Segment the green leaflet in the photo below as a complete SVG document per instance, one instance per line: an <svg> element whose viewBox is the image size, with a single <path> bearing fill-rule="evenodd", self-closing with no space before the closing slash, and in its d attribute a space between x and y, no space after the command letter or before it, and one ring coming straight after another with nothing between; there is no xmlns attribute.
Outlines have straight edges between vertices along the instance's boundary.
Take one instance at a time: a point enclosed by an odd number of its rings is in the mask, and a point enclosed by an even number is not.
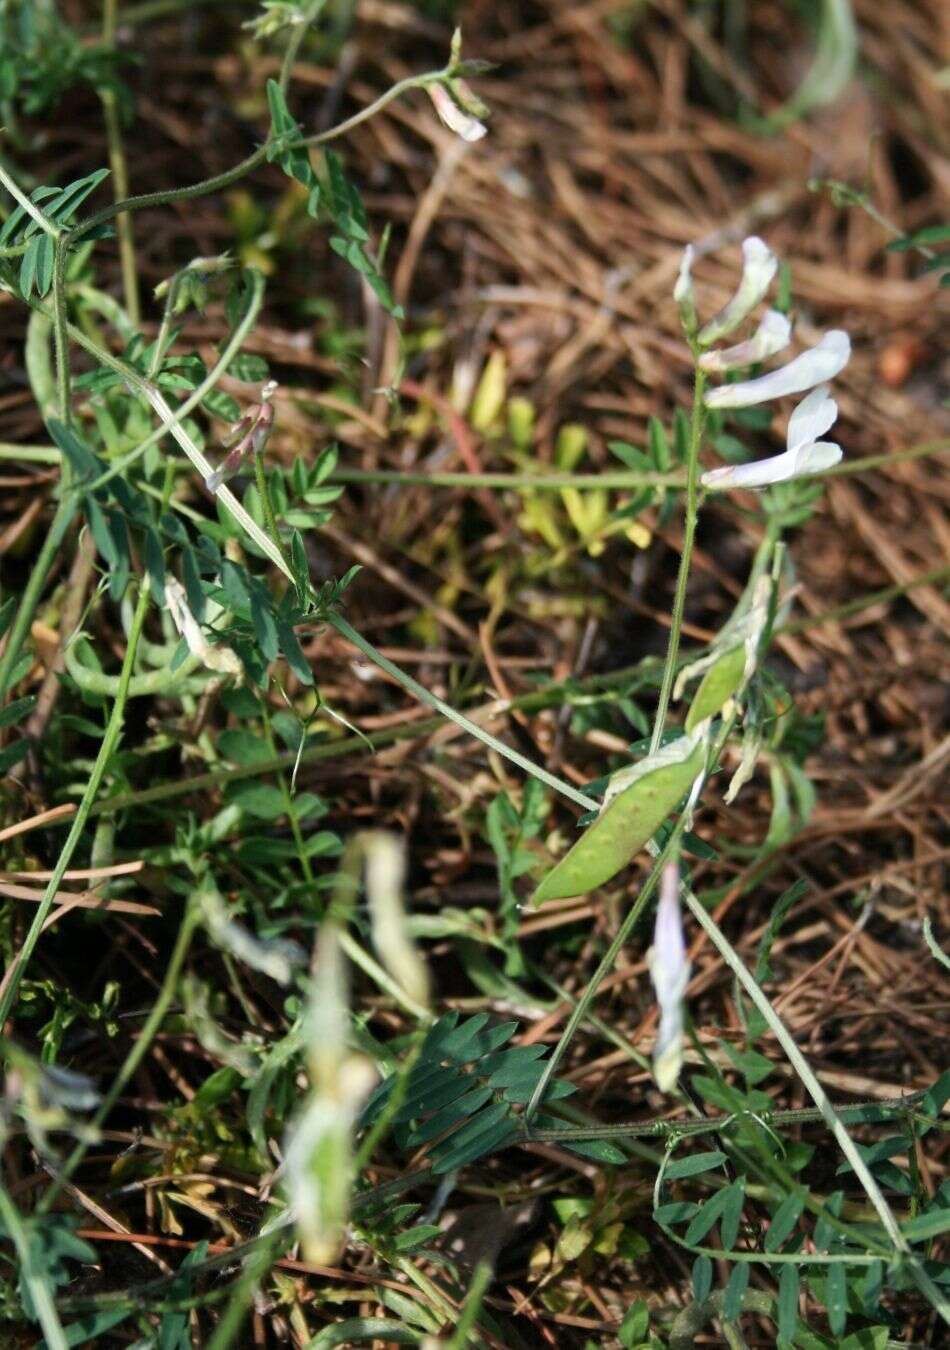
<svg viewBox="0 0 950 1350"><path fill-rule="evenodd" d="M743 681L746 661L745 645L741 644L723 654L706 673L694 697L685 721L685 730L691 733L699 724L718 713L729 699L740 687Z"/></svg>
<svg viewBox="0 0 950 1350"><path fill-rule="evenodd" d="M649 768L615 796L562 860L554 867L535 892L532 903L581 895L603 884L616 875L649 840L684 795L688 793L704 765L705 747L703 742L693 743L685 736L657 756L657 767Z"/></svg>

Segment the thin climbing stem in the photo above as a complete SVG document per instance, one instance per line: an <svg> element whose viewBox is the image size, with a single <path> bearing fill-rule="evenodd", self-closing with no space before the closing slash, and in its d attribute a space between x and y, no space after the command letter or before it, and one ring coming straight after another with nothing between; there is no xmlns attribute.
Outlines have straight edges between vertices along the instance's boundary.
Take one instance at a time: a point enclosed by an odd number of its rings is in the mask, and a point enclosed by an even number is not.
<svg viewBox="0 0 950 1350"><path fill-rule="evenodd" d="M679 648L699 507L699 454L705 422L704 396L706 381L705 373L697 366L696 370L687 459L686 504L683 542L671 620L666 660L650 746L649 754L654 754L660 746L677 666Z"/></svg>
<svg viewBox="0 0 950 1350"><path fill-rule="evenodd" d="M263 144L243 160L226 171L185 187L152 192L130 197L102 208L72 228L64 238L68 246L81 235L116 218L123 213L167 205L179 201L195 199L226 189L266 162L272 139L269 135ZM288 149L303 146L314 148L342 136L376 115L392 102L412 90L443 81L449 74L449 67L402 79L360 111L344 121L322 132L286 143Z"/></svg>
<svg viewBox="0 0 950 1350"><path fill-rule="evenodd" d="M433 694L387 658L365 639L339 614L330 614L325 621L377 666L391 676L419 701L433 709L530 775L587 810L597 810L599 805L597 801L519 753Z"/></svg>

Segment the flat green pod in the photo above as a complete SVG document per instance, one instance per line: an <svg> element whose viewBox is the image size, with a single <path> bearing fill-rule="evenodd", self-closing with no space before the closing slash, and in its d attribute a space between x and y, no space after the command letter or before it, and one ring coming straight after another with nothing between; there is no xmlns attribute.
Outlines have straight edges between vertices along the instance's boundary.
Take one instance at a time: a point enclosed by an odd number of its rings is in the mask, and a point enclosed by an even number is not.
<svg viewBox="0 0 950 1350"><path fill-rule="evenodd" d="M723 654L706 672L694 697L685 721L686 732L692 732L700 723L717 714L742 685L744 677L747 657L745 645L741 644Z"/></svg>
<svg viewBox="0 0 950 1350"><path fill-rule="evenodd" d="M687 794L705 764L705 742L682 737L630 771L626 782L607 803L599 816L541 883L534 894L533 903L582 895L605 883L618 873L649 840L683 796Z"/></svg>

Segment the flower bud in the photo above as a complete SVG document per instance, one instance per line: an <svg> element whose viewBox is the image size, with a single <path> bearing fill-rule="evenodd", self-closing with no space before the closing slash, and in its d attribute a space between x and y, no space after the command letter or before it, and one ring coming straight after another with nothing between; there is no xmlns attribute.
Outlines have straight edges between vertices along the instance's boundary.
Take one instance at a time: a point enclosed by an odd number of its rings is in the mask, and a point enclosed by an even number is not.
<svg viewBox="0 0 950 1350"><path fill-rule="evenodd" d="M785 315L770 309L765 314L755 334L748 340L728 348L706 352L699 359L699 367L708 372L723 372L760 362L783 350L788 344L791 334L791 323Z"/></svg>
<svg viewBox="0 0 950 1350"><path fill-rule="evenodd" d="M707 346L732 332L751 312L764 297L776 273L778 265L777 258L758 236L750 236L743 243L743 270L739 285L733 297L725 307L700 330L699 341L703 346Z"/></svg>
<svg viewBox="0 0 950 1350"><path fill-rule="evenodd" d="M695 251L693 245L688 245L684 251L673 293L674 300L678 307L682 324L687 336L695 333L697 322L694 291L691 272Z"/></svg>

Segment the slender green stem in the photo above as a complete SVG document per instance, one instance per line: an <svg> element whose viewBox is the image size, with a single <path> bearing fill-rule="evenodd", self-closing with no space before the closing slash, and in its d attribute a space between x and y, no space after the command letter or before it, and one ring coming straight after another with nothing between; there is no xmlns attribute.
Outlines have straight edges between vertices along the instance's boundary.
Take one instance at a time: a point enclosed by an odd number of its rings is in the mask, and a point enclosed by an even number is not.
<svg viewBox="0 0 950 1350"><path fill-rule="evenodd" d="M685 817L681 816L662 851L657 858L637 897L618 929L616 934L581 996L576 1003L555 1048L545 1061L544 1068L526 1108L523 1119L525 1126L529 1126L541 1103L548 1086L577 1029L583 1020L603 980L609 973L655 891L659 882L664 864L677 847L685 827Z"/></svg>
<svg viewBox="0 0 950 1350"><path fill-rule="evenodd" d="M566 488L581 490L633 490L649 486L682 488L687 486L688 470L675 470L667 472L639 472L632 470L609 470L597 473L545 472L539 469L528 472L488 472L484 473L377 470L367 471L338 467L327 479L329 483L422 486L441 488L482 488L525 491L560 491ZM841 461L837 464L801 477L821 479L855 475L913 460L938 456L950 452L950 438L923 443L897 451Z"/></svg>
<svg viewBox="0 0 950 1350"><path fill-rule="evenodd" d="M912 1277L944 1322L950 1324L950 1299L930 1278L902 1232L875 1178L796 1042L746 966L697 897L687 888L683 888L685 903L765 1020L853 1170L878 1215L882 1225L896 1252L902 1256Z"/></svg>
<svg viewBox="0 0 950 1350"><path fill-rule="evenodd" d="M39 938L65 873L82 836L90 812L109 763L120 741L129 683L132 677L136 650L148 607L149 585L147 576L142 580L138 603L133 617L116 698L96 760L57 862L23 944L5 978L5 984L0 1000L0 1030L6 1022L17 996L19 985Z"/></svg>
<svg viewBox="0 0 950 1350"><path fill-rule="evenodd" d="M60 500L49 529L34 563L22 595L16 616L7 636L0 662L0 698L5 693L25 639L28 633L51 567L78 505L70 495Z"/></svg>
<svg viewBox="0 0 950 1350"><path fill-rule="evenodd" d="M46 1350L68 1350L68 1342L59 1318L53 1298L53 1288L46 1271L35 1267L33 1250L26 1224L6 1190L0 1185L0 1219L6 1232L13 1242L20 1262L20 1278L30 1295L36 1315L44 1334Z"/></svg>
<svg viewBox="0 0 950 1350"><path fill-rule="evenodd" d="M197 903L187 905L180 924L172 952L164 972L158 994L141 1029L124 1061L103 1098L91 1122L90 1135L97 1131L107 1119L125 1087L131 1080L160 1028L175 995L179 978L200 914ZM89 1139L79 1141L55 1176L39 1205L39 1212L48 1212L64 1184L68 1181L82 1161L89 1146Z"/></svg>
<svg viewBox="0 0 950 1350"><path fill-rule="evenodd" d="M131 197L103 208L72 228L65 238L68 245L84 233L113 219L124 212L132 212L208 195L229 187L265 162L270 144L269 138L259 148L236 165L222 173L183 188L152 192ZM410 91L444 79L448 72L444 69L404 78L359 112L339 124L320 133L287 143L288 149L300 145L312 148L329 142L345 134L377 114L397 98Z"/></svg>
<svg viewBox="0 0 950 1350"><path fill-rule="evenodd" d="M286 93L290 82L298 53L311 24L325 7L327 0L313 0L304 11L299 22L292 28L282 62L278 83L282 91Z"/></svg>
<svg viewBox="0 0 950 1350"><path fill-rule="evenodd" d="M433 694L387 658L365 639L340 615L332 614L327 617L327 623L361 651L368 659L387 673L422 703L430 707L535 778L587 810L598 809L598 802L511 748Z"/></svg>
<svg viewBox="0 0 950 1350"><path fill-rule="evenodd" d="M54 244L53 290L53 324L56 370L57 409L60 420L67 424L70 420L70 370L65 270L67 247L62 237L58 237Z"/></svg>
<svg viewBox="0 0 950 1350"><path fill-rule="evenodd" d="M660 746L677 666L677 662L699 505L699 453L705 421L705 412L703 402L706 380L704 372L697 366L695 376L693 402L687 459L686 505L683 542L672 613L666 660L650 746L650 754L654 754Z"/></svg>
<svg viewBox="0 0 950 1350"><path fill-rule="evenodd" d="M625 470L588 473L547 472L542 469L522 473L496 472L479 473L375 470L371 471L338 468L328 475L327 482L347 484L370 484L448 488L482 488L527 491L559 491L569 488L582 490L631 489L651 486L662 487L681 487L685 485L685 474L679 470L666 473Z"/></svg>
<svg viewBox="0 0 950 1350"><path fill-rule="evenodd" d="M657 1118L652 1120L585 1126L561 1126L532 1130L529 1137L534 1140L556 1142L578 1142L598 1140L701 1135L707 1133L718 1133L747 1114L749 1119L760 1119L770 1127L816 1123L825 1119L818 1107L768 1112L760 1116L756 1113L726 1114L696 1119ZM902 1098L864 1101L834 1108L839 1119L856 1124L873 1124L887 1119L889 1115L903 1113L919 1104L925 1094L919 1091Z"/></svg>
<svg viewBox="0 0 950 1350"><path fill-rule="evenodd" d="M393 1074L393 1086L386 1099L383 1108L361 1141L353 1160L352 1169L353 1176L358 1178L371 1160L376 1146L388 1131L405 1098L411 1073L416 1063L430 1025L426 1022L417 1027L408 1051L403 1056Z"/></svg>

